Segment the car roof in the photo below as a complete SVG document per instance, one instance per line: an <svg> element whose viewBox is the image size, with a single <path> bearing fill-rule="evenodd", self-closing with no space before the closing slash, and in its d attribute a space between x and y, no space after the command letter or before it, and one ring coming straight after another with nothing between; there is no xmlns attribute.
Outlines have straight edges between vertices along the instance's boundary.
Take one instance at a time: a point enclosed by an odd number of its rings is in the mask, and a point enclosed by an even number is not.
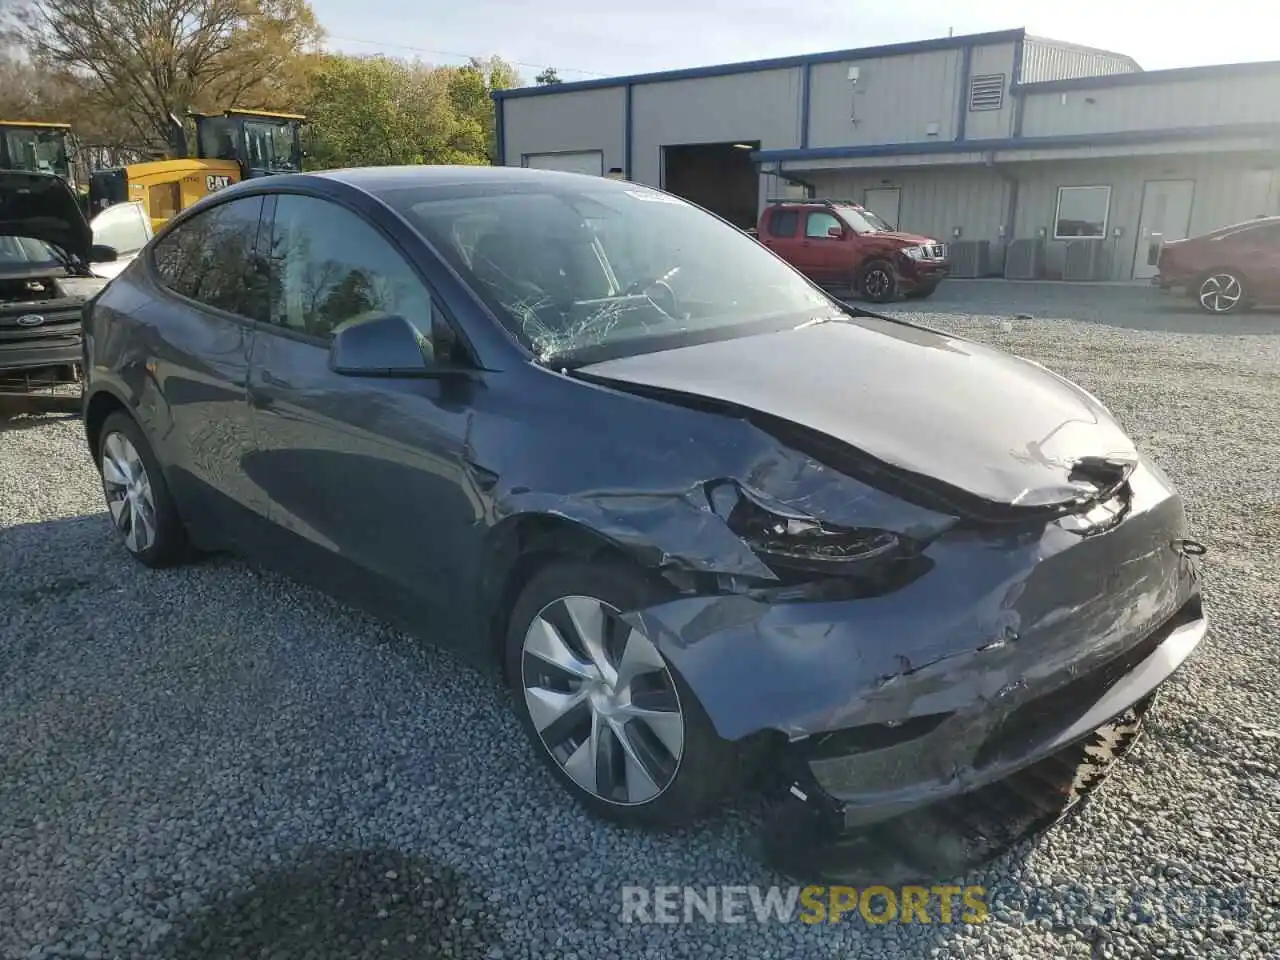
<svg viewBox="0 0 1280 960"><path fill-rule="evenodd" d="M425 188L458 186L472 184L515 185L530 185L556 183L563 187L568 187L585 179L591 180L593 189L635 189L636 184L590 175L516 167L452 165L411 165L397 166L350 168L320 171L302 175L339 181L375 195L385 191L417 187Z"/></svg>

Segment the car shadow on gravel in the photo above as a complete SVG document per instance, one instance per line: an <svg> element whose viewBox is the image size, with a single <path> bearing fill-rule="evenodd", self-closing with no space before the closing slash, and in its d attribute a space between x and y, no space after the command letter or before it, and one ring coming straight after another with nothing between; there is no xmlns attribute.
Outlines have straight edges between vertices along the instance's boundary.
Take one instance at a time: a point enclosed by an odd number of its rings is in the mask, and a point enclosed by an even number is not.
<svg viewBox="0 0 1280 960"><path fill-rule="evenodd" d="M170 935L156 947L154 956L168 960L238 960L253 958L324 960L328 958L486 958L502 941L483 892L454 870L421 856L410 856L384 847L355 850L303 850L293 862L256 875L241 889L226 892L210 906L178 922Z"/></svg>
<svg viewBox="0 0 1280 960"><path fill-rule="evenodd" d="M79 414L70 412L33 411L23 406L26 398L0 396L0 432L35 429L64 421L79 419Z"/></svg>

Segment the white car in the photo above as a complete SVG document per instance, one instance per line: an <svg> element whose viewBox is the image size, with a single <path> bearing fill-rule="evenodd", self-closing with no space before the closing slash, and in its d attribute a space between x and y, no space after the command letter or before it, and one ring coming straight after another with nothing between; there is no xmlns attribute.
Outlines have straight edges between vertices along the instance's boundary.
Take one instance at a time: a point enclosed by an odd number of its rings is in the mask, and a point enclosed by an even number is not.
<svg viewBox="0 0 1280 960"><path fill-rule="evenodd" d="M137 255L153 235L151 224L141 201L126 201L107 207L90 221L95 245L109 246L117 252L117 258L113 261L93 264L91 269L96 276L111 279L120 273Z"/></svg>

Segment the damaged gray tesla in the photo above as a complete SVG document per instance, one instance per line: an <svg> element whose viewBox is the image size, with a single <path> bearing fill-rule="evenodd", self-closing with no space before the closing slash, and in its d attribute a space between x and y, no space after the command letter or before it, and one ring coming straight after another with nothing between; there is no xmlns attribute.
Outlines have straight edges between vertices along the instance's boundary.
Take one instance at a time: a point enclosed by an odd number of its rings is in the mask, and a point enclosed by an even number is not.
<svg viewBox="0 0 1280 960"><path fill-rule="evenodd" d="M960 338L841 305L742 232L680 199L626 181L519 169L412 167L281 176L237 185L180 214L86 311L85 425L112 517L126 548L147 565L171 564L199 549L231 549L327 589L389 620L503 670L534 750L569 792L596 813L632 825L685 823L712 809L751 769L781 772L795 797L822 804L846 826L873 823L983 787L1038 763L1143 702L1183 663L1205 634L1196 557L1179 495L1094 396L1038 365Z"/></svg>

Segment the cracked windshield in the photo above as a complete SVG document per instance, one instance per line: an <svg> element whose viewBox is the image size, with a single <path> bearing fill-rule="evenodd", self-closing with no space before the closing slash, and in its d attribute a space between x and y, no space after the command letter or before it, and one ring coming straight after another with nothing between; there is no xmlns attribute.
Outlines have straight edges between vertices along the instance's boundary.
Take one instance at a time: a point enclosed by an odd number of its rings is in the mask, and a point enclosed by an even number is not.
<svg viewBox="0 0 1280 960"><path fill-rule="evenodd" d="M409 195L391 200L426 233L439 251L466 277L503 323L543 361L567 361L603 352L613 356L653 349L652 343L685 334L711 336L747 325L776 323L778 330L839 312L835 304L744 233L671 196L638 187L588 184L519 192L420 201Z"/></svg>

